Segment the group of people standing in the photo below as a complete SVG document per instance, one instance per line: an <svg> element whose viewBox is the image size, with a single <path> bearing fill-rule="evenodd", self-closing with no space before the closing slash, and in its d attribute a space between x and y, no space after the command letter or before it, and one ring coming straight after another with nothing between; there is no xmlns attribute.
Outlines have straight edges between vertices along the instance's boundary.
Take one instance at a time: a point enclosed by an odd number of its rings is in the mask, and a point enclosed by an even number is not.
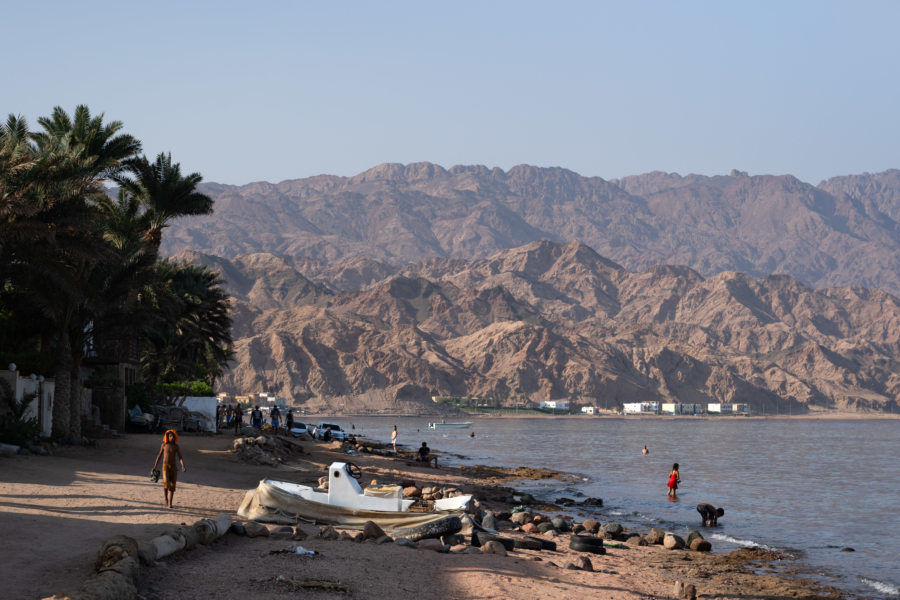
<svg viewBox="0 0 900 600"><path fill-rule="evenodd" d="M233 427L236 436L238 435L243 424L244 411L240 404L217 406L216 415L217 429ZM279 406L273 406L269 415L270 424L277 430L283 428L288 431L294 427L294 417L292 409L288 409L283 421ZM265 415L258 404L249 411L250 426L255 427L262 427L266 422Z"/></svg>

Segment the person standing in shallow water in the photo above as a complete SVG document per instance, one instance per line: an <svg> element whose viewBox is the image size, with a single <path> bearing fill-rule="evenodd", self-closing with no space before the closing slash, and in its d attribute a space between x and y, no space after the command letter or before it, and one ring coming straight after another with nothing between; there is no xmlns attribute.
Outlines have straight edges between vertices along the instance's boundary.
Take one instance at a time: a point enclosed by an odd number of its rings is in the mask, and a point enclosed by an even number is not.
<svg viewBox="0 0 900 600"><path fill-rule="evenodd" d="M667 486L668 490L667 496L672 497L676 497L677 493L676 492L678 485L680 481L679 464L678 463L674 463L670 472Z"/></svg>
<svg viewBox="0 0 900 600"><path fill-rule="evenodd" d="M172 508L177 479L177 471L176 456L181 465L182 472L187 472L184 463L177 441L177 433L170 429L165 432L164 439L152 470L156 470L162 457L162 474L163 482L165 507Z"/></svg>
<svg viewBox="0 0 900 600"><path fill-rule="evenodd" d="M397 450L397 443L398 435L397 426L395 425L394 424L393 429L391 436L391 441L393 448L394 453L396 454Z"/></svg>

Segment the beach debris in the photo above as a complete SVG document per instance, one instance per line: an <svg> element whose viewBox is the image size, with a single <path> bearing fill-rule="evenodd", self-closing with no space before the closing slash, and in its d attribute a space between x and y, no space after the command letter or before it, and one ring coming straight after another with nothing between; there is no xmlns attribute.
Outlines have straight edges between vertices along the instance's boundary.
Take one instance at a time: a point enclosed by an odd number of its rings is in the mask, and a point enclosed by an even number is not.
<svg viewBox="0 0 900 600"><path fill-rule="evenodd" d="M394 540L395 545L403 546L413 548L417 548L416 543L408 539L403 537L399 537Z"/></svg>
<svg viewBox="0 0 900 600"><path fill-rule="evenodd" d="M495 518L493 514L487 511L481 521L481 526L485 529L496 530L496 522Z"/></svg>
<svg viewBox="0 0 900 600"><path fill-rule="evenodd" d="M570 549L578 552L584 552L601 555L606 553L603 543L603 538L587 535L573 534L570 539L569 546Z"/></svg>
<svg viewBox="0 0 900 600"><path fill-rule="evenodd" d="M508 551L512 551L515 546L515 541L511 538L503 537L486 532L479 531L475 533L475 539L477 540L477 544L472 545L482 546L489 541L495 541L501 544Z"/></svg>
<svg viewBox="0 0 900 600"><path fill-rule="evenodd" d="M449 546L447 546L437 539L431 538L426 538L428 539L423 539L416 542L417 547L421 549L430 550L438 552L445 552L449 551Z"/></svg>
<svg viewBox="0 0 900 600"><path fill-rule="evenodd" d="M481 544L481 552L487 554L496 554L502 556L506 556L507 554L506 548L500 542L495 539L493 539Z"/></svg>
<svg viewBox="0 0 900 600"><path fill-rule="evenodd" d="M234 440L232 444L232 451L243 461L261 465L272 466L282 463L294 455L303 453L302 447L292 442L282 438L273 436L254 435L241 437Z"/></svg>
<svg viewBox="0 0 900 600"><path fill-rule="evenodd" d="M433 538L437 539L446 534L457 533L462 529L463 525L461 518L455 515L450 516L415 527L400 530L393 533L397 536L404 537L414 542L422 539Z"/></svg>
<svg viewBox="0 0 900 600"><path fill-rule="evenodd" d="M340 536L333 526L329 525L325 525L320 527L316 537L326 540L338 540Z"/></svg>
<svg viewBox="0 0 900 600"><path fill-rule="evenodd" d="M375 543L379 545L384 544L391 543L395 542L391 536L385 534L375 539Z"/></svg>
<svg viewBox="0 0 900 600"><path fill-rule="evenodd" d="M666 533L663 542L663 546L667 549L682 549L685 547L685 543L684 539L677 535L670 533Z"/></svg>
<svg viewBox="0 0 900 600"><path fill-rule="evenodd" d="M230 527L230 531L235 534L241 536L246 536L246 530L241 522L235 520Z"/></svg>
<svg viewBox="0 0 900 600"><path fill-rule="evenodd" d="M295 547L291 547L284 549L274 550L270 550L269 553L270 555L279 554L292 554L308 556L313 556L318 554L318 552L304 548L303 546L297 546Z"/></svg>
<svg viewBox="0 0 900 600"><path fill-rule="evenodd" d="M540 539L534 538L526 535L525 537L514 540L514 548L538 551L543 550L543 545Z"/></svg>
<svg viewBox="0 0 900 600"><path fill-rule="evenodd" d="M350 586L345 582L323 579L315 579L303 577L290 577L283 575L278 575L273 580L276 584L287 588L291 591L295 592L303 590L317 590L337 592L350 592Z"/></svg>

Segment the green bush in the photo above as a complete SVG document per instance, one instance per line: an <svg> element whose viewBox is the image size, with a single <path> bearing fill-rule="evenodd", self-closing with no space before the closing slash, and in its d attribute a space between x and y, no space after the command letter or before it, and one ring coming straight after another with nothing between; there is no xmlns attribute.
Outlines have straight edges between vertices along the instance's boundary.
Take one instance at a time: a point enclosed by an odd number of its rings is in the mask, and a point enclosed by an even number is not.
<svg viewBox="0 0 900 600"><path fill-rule="evenodd" d="M4 407L0 416L0 442L22 446L38 440L40 432L39 422L36 417L26 418L25 415L31 402L38 396L34 393L25 395L21 401L16 400L8 383L0 379L0 403Z"/></svg>

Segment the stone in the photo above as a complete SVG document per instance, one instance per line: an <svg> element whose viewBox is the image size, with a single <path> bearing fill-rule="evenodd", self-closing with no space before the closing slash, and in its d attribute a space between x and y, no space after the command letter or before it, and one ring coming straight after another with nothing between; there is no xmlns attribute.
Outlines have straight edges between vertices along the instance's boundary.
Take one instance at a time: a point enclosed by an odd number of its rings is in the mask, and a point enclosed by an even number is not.
<svg viewBox="0 0 900 600"><path fill-rule="evenodd" d="M270 533L268 528L261 524L257 523L253 521L249 521L244 523L244 527L247 537L269 537Z"/></svg>
<svg viewBox="0 0 900 600"><path fill-rule="evenodd" d="M516 524L521 525L525 523L531 522L532 518L528 512L524 511L520 511L515 513L511 515L510 520L511 522Z"/></svg>
<svg viewBox="0 0 900 600"><path fill-rule="evenodd" d="M231 525L229 529L233 533L240 536L246 536L247 534L246 530L243 524L238 521L234 521Z"/></svg>
<svg viewBox="0 0 900 600"><path fill-rule="evenodd" d="M495 540L489 540L481 546L481 552L487 554L496 554L502 556L506 556L507 554L506 550L503 545L499 542Z"/></svg>
<svg viewBox="0 0 900 600"><path fill-rule="evenodd" d="M412 548L417 548L416 543L406 538L400 538L394 539L394 544L400 546L404 546Z"/></svg>
<svg viewBox="0 0 900 600"><path fill-rule="evenodd" d="M683 582L679 580L675 582L673 593L676 598L683 600L696 600L696 590L693 584Z"/></svg>
<svg viewBox="0 0 900 600"><path fill-rule="evenodd" d="M464 538L460 534L454 533L441 536L440 540L444 545L448 546L452 546L459 545L464 543Z"/></svg>
<svg viewBox="0 0 900 600"><path fill-rule="evenodd" d="M683 549L685 545L684 539L674 534L668 533L664 536L663 545L666 549Z"/></svg>
<svg viewBox="0 0 900 600"><path fill-rule="evenodd" d="M704 539L702 535L696 531L691 531L687 537L685 541L686 544L689 548L695 539Z"/></svg>
<svg viewBox="0 0 900 600"><path fill-rule="evenodd" d="M603 526L603 531L610 534L614 536L620 535L623 531L623 527L618 523L608 523Z"/></svg>
<svg viewBox="0 0 900 600"><path fill-rule="evenodd" d="M576 570L579 568L572 562L567 561L563 563L562 568L565 569L572 570Z"/></svg>
<svg viewBox="0 0 900 600"><path fill-rule="evenodd" d="M577 568L584 571L588 571L592 572L594 570L592 563L588 557L584 556L580 556L574 561Z"/></svg>
<svg viewBox="0 0 900 600"><path fill-rule="evenodd" d="M408 486L403 488L403 496L407 498L416 498L422 496L422 491L420 488L413 486Z"/></svg>
<svg viewBox="0 0 900 600"><path fill-rule="evenodd" d="M642 536L638 535L633 535L635 536L630 537L626 540L626 544L630 546L647 546L649 545L646 539Z"/></svg>
<svg viewBox="0 0 900 600"><path fill-rule="evenodd" d="M362 531L363 539L376 539L386 535L382 528L372 521L371 520L364 523Z"/></svg>
<svg viewBox="0 0 900 600"><path fill-rule="evenodd" d="M552 523L544 522L545 523L541 523L537 526L539 531L542 533L546 533L548 531L555 531L555 529Z"/></svg>
<svg viewBox="0 0 900 600"><path fill-rule="evenodd" d="M570 530L571 528L567 520L562 517L554 517L550 522L556 530L565 532Z"/></svg>
<svg viewBox="0 0 900 600"><path fill-rule="evenodd" d="M294 534L293 528L289 526L279 526L270 531L271 537L286 539L293 538Z"/></svg>
<svg viewBox="0 0 900 600"><path fill-rule="evenodd" d="M654 545L658 545L663 543L665 536L665 532L661 529L653 527L650 531L645 537L648 544Z"/></svg>
<svg viewBox="0 0 900 600"><path fill-rule="evenodd" d="M555 504L562 506L571 506L575 504L574 500L566 497L562 497L555 500Z"/></svg>
<svg viewBox="0 0 900 600"><path fill-rule="evenodd" d="M391 537L385 534L379 537L375 540L376 544L382 545L381 544L393 543L395 541Z"/></svg>
<svg viewBox="0 0 900 600"><path fill-rule="evenodd" d="M308 537L308 533L298 526L292 527L293 535L293 540L303 540Z"/></svg>
<svg viewBox="0 0 900 600"><path fill-rule="evenodd" d="M712 547L710 542L702 538L695 538L689 546L691 550L702 552L711 552Z"/></svg>
<svg viewBox="0 0 900 600"><path fill-rule="evenodd" d="M336 540L340 537L335 528L329 525L325 526L321 526L318 533L317 532L317 537L327 540Z"/></svg>
<svg viewBox="0 0 900 600"><path fill-rule="evenodd" d="M575 524L572 528L572 532L576 534L582 533L586 531L586 530L582 524Z"/></svg>
<svg viewBox="0 0 900 600"><path fill-rule="evenodd" d="M426 538L428 539L423 539L416 542L417 547L421 549L430 550L438 552L445 552L445 546L440 540L432 538Z"/></svg>
<svg viewBox="0 0 900 600"><path fill-rule="evenodd" d="M545 515L539 514L535 514L532 518L532 522L536 524L538 524L542 522L546 522L549 520Z"/></svg>
<svg viewBox="0 0 900 600"><path fill-rule="evenodd" d="M599 522L593 519L587 519L582 523L584 529L592 533L596 533L598 531L600 524Z"/></svg>
<svg viewBox="0 0 900 600"><path fill-rule="evenodd" d="M602 507L603 503L602 499L590 497L581 502L583 505L594 506L598 506Z"/></svg>
<svg viewBox="0 0 900 600"><path fill-rule="evenodd" d="M533 523L525 523L520 529L525 533L531 534L539 532L538 526Z"/></svg>
<svg viewBox="0 0 900 600"><path fill-rule="evenodd" d="M481 526L486 529L497 530L495 517L491 513L487 513L482 520Z"/></svg>

